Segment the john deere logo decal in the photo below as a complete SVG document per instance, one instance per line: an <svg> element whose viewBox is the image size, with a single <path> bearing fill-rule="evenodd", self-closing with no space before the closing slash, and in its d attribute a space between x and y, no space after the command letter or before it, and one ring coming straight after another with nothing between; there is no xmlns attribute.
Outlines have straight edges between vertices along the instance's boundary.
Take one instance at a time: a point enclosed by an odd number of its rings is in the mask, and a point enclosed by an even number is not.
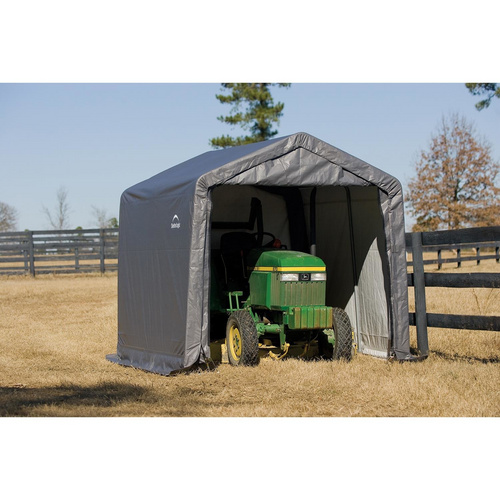
<svg viewBox="0 0 500 500"><path fill-rule="evenodd" d="M180 221L178 216L176 215L174 215L174 216L171 223L171 229L180 229Z"/></svg>

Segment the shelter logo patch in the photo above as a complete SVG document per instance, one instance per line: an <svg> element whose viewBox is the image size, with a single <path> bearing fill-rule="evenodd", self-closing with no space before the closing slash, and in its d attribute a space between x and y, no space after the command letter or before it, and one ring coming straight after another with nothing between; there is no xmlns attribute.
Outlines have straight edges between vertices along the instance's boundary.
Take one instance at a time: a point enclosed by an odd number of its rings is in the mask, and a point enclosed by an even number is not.
<svg viewBox="0 0 500 500"><path fill-rule="evenodd" d="M180 229L181 224L179 218L176 213L172 219L171 225L171 229Z"/></svg>

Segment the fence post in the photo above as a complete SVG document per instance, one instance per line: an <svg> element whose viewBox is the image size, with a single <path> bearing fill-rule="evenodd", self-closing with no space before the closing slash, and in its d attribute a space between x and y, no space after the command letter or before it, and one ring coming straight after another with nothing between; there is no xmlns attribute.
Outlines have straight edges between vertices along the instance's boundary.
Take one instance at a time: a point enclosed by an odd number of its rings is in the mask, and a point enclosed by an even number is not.
<svg viewBox="0 0 500 500"><path fill-rule="evenodd" d="M78 271L80 269L79 262L79 247L75 247L75 271Z"/></svg>
<svg viewBox="0 0 500 500"><path fill-rule="evenodd" d="M105 264L104 259L105 255L104 251L105 249L104 234L104 230L101 228L99 232L100 240L100 272L103 273L105 272Z"/></svg>
<svg viewBox="0 0 500 500"><path fill-rule="evenodd" d="M29 272L29 255L28 244L28 240L23 240L22 243L23 247L24 247L22 251L24 262L24 270L26 273Z"/></svg>
<svg viewBox="0 0 500 500"><path fill-rule="evenodd" d="M29 265L30 273L34 278L35 274L35 269L34 252L34 248L33 231L28 231L28 235L29 257Z"/></svg>
<svg viewBox="0 0 500 500"><path fill-rule="evenodd" d="M429 351L428 344L427 322L426 309L425 282L422 244L422 233L418 232L411 233L414 282L415 308L415 321L417 332L417 344L420 355L427 356Z"/></svg>
<svg viewBox="0 0 500 500"><path fill-rule="evenodd" d="M476 247L476 255L477 259L476 264L479 265L480 265L480 247Z"/></svg>
<svg viewBox="0 0 500 500"><path fill-rule="evenodd" d="M496 263L500 263L500 247L498 243L496 245L495 251L496 259Z"/></svg>
<svg viewBox="0 0 500 500"><path fill-rule="evenodd" d="M460 268L461 266L461 250L460 246L457 250L457 268Z"/></svg>
<svg viewBox="0 0 500 500"><path fill-rule="evenodd" d="M437 254L438 266L438 270L441 270L442 267L441 254L442 249L438 249Z"/></svg>

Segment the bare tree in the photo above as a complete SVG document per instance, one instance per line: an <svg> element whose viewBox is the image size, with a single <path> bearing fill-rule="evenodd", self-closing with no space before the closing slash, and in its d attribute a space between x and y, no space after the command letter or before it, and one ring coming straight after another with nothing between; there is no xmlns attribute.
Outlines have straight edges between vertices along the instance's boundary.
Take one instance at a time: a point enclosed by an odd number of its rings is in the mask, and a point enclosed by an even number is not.
<svg viewBox="0 0 500 500"><path fill-rule="evenodd" d="M92 206L93 224L100 228L104 228L107 227L107 223L108 217L107 210L103 208L99 208L95 206Z"/></svg>
<svg viewBox="0 0 500 500"><path fill-rule="evenodd" d="M493 225L500 225L500 207L498 200L500 189L495 185L495 180L500 172L500 165L492 159L490 145L483 139L477 137L473 125L458 115L454 114L448 117L443 117L440 125L431 139L428 149L421 151L415 165L417 174L409 183L408 201L411 215L415 217L417 222L412 229L419 231Z"/></svg>
<svg viewBox="0 0 500 500"><path fill-rule="evenodd" d="M92 206L92 214L94 219L93 223L97 225L100 228L107 228L118 227L117 220L115 217L110 216L105 208L99 208L95 206Z"/></svg>
<svg viewBox="0 0 500 500"><path fill-rule="evenodd" d="M47 207L43 206L42 210L46 217L51 227L56 230L69 229L69 217L70 209L69 204L67 200L68 192L65 187L61 186L58 190L56 195L57 197L57 202L53 212L51 212Z"/></svg>
<svg viewBox="0 0 500 500"><path fill-rule="evenodd" d="M4 202L0 202L0 231L15 231L17 223L17 210L13 207Z"/></svg>

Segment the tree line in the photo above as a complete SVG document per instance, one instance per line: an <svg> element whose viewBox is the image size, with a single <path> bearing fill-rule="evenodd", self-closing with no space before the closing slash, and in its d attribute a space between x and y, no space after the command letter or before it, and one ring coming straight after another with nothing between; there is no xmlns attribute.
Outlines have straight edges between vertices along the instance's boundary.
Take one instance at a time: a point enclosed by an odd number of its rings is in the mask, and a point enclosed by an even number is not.
<svg viewBox="0 0 500 500"><path fill-rule="evenodd" d="M68 191L63 185L56 191L56 202L54 208L49 210L46 206L42 206L42 211L45 215L48 226L54 230L59 230L70 229L70 216L71 210L68 198ZM17 227L18 212L16 208L3 202L0 202L0 232L15 231ZM118 221L116 217L110 217L106 209L91 206L91 210L93 218L92 224L99 228L118 228ZM74 229L83 229L80 225Z"/></svg>

